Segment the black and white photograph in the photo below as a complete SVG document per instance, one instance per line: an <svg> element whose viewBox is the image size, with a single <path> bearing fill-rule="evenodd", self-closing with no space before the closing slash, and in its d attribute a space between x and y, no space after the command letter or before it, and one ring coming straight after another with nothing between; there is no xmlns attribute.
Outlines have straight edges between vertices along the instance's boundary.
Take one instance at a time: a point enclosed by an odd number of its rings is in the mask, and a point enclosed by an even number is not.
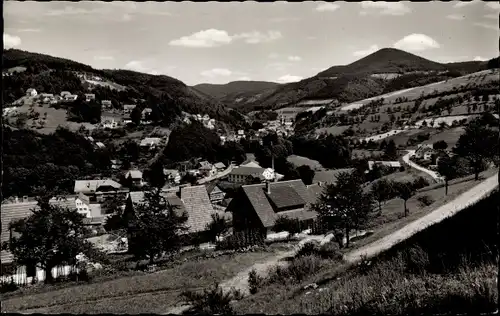
<svg viewBox="0 0 500 316"><path fill-rule="evenodd" d="M37 314L280 315L435 315L498 314L500 137L500 1L469 1L389 2L185 1L145 2L123 1L3 1L1 237L1 313Z"/></svg>

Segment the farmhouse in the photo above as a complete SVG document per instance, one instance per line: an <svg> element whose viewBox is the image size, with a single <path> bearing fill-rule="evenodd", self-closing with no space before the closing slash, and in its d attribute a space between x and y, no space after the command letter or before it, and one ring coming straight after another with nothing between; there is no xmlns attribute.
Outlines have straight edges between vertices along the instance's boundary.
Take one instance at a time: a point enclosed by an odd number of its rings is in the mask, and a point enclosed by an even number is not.
<svg viewBox="0 0 500 316"><path fill-rule="evenodd" d="M200 167L198 169L202 175L207 176L212 176L217 173L217 171L216 167L211 164L207 161L202 161L199 163Z"/></svg>
<svg viewBox="0 0 500 316"><path fill-rule="evenodd" d="M88 102L92 100L95 100L95 94L85 94L86 101Z"/></svg>
<svg viewBox="0 0 500 316"><path fill-rule="evenodd" d="M201 241L204 242L209 241L209 237L207 233L207 225L212 221L211 214L218 213L224 217L226 217L225 213L215 211L211 203L205 186L202 185L198 186L186 186L175 192L162 192L162 196L167 200L169 204L173 206L175 212L179 215L186 213L188 217L186 225L188 229L185 233L189 236L199 236ZM141 203L144 199L144 192L130 192L127 199L127 204L132 206L133 210L135 203ZM134 247L133 235L129 235L129 247ZM132 217L136 214L132 213Z"/></svg>
<svg viewBox="0 0 500 316"><path fill-rule="evenodd" d="M161 138L154 137L152 138L148 137L143 139L142 139L140 143L140 147L149 147L150 149L154 148L159 145L160 145L161 141Z"/></svg>
<svg viewBox="0 0 500 316"><path fill-rule="evenodd" d="M108 109L112 107L112 102L109 100L103 100L102 99L101 104L103 108L107 108Z"/></svg>
<svg viewBox="0 0 500 316"><path fill-rule="evenodd" d="M115 192L121 189L121 185L118 183L110 179L106 179L104 180L75 180L74 191L76 193L82 193L87 195L92 194L99 192Z"/></svg>
<svg viewBox="0 0 500 316"><path fill-rule="evenodd" d="M27 88L26 95L26 96L30 96L32 97L37 96L38 93L37 92L34 88L29 88L28 90Z"/></svg>
<svg viewBox="0 0 500 316"><path fill-rule="evenodd" d="M208 195L209 193L210 202L214 204L222 202L224 198L225 194L219 187L216 183L211 183L206 186L207 190Z"/></svg>
<svg viewBox="0 0 500 316"><path fill-rule="evenodd" d="M215 167L218 172L221 171L222 171L227 167L223 164L225 163L219 162L213 165L215 166Z"/></svg>
<svg viewBox="0 0 500 316"><path fill-rule="evenodd" d="M66 91L62 91L60 94L60 96L64 98L65 96L70 95L71 95L71 92Z"/></svg>
<svg viewBox="0 0 500 316"><path fill-rule="evenodd" d="M316 217L316 212L310 210L310 205L315 202L315 195L312 190L313 186L309 188L300 180L291 180L280 182L268 182L264 184L243 185L228 206L227 211L231 212L233 217L233 227L234 231L241 231L249 229L255 229L260 231L264 235L270 232L278 217L283 216L298 220L306 226L311 224Z"/></svg>
<svg viewBox="0 0 500 316"><path fill-rule="evenodd" d="M371 170L372 170L375 165L382 166L389 168L399 169L402 166L400 162L398 161L368 161L368 169Z"/></svg>
<svg viewBox="0 0 500 316"><path fill-rule="evenodd" d="M131 104L127 104L123 106L123 110L125 114L126 113L128 114L132 112L132 110L137 106L132 104Z"/></svg>
<svg viewBox="0 0 500 316"><path fill-rule="evenodd" d="M174 184L179 184L181 179L181 176L178 170L174 169L164 169L163 171L167 181Z"/></svg>
<svg viewBox="0 0 500 316"><path fill-rule="evenodd" d="M415 153L415 158L419 159L430 160L431 160L433 154L434 155L435 154L435 150L433 148L431 144L422 144L420 145L419 145Z"/></svg>
<svg viewBox="0 0 500 316"><path fill-rule="evenodd" d="M132 186L136 186L138 187L143 186L143 175L141 171L137 170L130 170L125 174L125 178Z"/></svg>
<svg viewBox="0 0 500 316"><path fill-rule="evenodd" d="M254 167L240 166L241 167L234 168L228 175L228 180L229 182L238 183L246 183L247 179L251 176L255 178L260 178L258 179L264 180L263 175L262 177L264 170L265 172L265 168Z"/></svg>

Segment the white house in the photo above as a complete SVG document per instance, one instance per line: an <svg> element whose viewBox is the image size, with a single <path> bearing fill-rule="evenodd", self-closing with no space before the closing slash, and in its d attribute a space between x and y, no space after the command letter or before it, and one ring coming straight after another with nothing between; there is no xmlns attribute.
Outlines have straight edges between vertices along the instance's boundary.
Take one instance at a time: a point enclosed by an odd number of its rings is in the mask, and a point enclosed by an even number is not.
<svg viewBox="0 0 500 316"><path fill-rule="evenodd" d="M147 137L143 139L142 139L140 143L140 147L149 147L150 149L154 148L159 145L160 145L161 141L161 138L155 137Z"/></svg>
<svg viewBox="0 0 500 316"><path fill-rule="evenodd" d="M28 90L27 88L26 94L27 96L31 96L32 97L37 96L38 93L37 92L34 88L29 88Z"/></svg>
<svg viewBox="0 0 500 316"><path fill-rule="evenodd" d="M167 181L175 184L179 184L181 180L181 176L178 170L172 169L164 169L163 171L165 176L167 179Z"/></svg>
<svg viewBox="0 0 500 316"><path fill-rule="evenodd" d="M101 103L102 107L107 108L111 108L112 106L112 102L109 100L102 100Z"/></svg>
<svg viewBox="0 0 500 316"><path fill-rule="evenodd" d="M77 100L78 96L79 95L65 95L64 98L66 101L73 101Z"/></svg>
<svg viewBox="0 0 500 316"><path fill-rule="evenodd" d="M71 95L71 92L66 91L62 91L60 94L60 96L64 98L65 96L70 95Z"/></svg>
<svg viewBox="0 0 500 316"><path fill-rule="evenodd" d="M86 218L90 218L91 216L90 203L90 198L82 193L80 192L75 200L77 212L80 214L84 215Z"/></svg>
<svg viewBox="0 0 500 316"><path fill-rule="evenodd" d="M136 106L137 105L131 104L125 104L123 107L124 114L125 113L131 113L132 111Z"/></svg>
<svg viewBox="0 0 500 316"><path fill-rule="evenodd" d="M86 101L88 102L92 100L95 100L95 94L85 94Z"/></svg>

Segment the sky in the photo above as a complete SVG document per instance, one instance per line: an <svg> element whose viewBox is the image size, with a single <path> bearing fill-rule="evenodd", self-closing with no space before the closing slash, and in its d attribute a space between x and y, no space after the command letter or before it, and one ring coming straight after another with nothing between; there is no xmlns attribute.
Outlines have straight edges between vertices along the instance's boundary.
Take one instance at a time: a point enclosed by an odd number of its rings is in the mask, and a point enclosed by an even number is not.
<svg viewBox="0 0 500 316"><path fill-rule="evenodd" d="M310 2L289 3L280 1L271 3L243 2L105 2L90 1L76 2L53 1L49 2L28 2L4 1L4 48L13 48L67 58L101 69L128 69L153 74L164 74L178 79L189 85L204 83L221 84L237 80L252 80L282 82L294 82L312 76L332 66L348 64L382 48L395 47L438 62L448 62L489 59L498 56L500 3L476 1L468 2Z"/></svg>

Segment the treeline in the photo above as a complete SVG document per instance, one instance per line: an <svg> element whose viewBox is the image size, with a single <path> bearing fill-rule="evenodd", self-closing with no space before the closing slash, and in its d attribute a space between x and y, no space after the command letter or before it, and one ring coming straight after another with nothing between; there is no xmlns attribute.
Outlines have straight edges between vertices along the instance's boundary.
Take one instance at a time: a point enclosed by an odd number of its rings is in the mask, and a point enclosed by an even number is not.
<svg viewBox="0 0 500 316"><path fill-rule="evenodd" d="M303 136L292 137L291 140L293 146L293 150L295 154L316 160L325 168L343 168L349 166L351 162L351 152L348 141L344 137L323 134L316 139Z"/></svg>
<svg viewBox="0 0 500 316"><path fill-rule="evenodd" d="M64 193L69 193L73 191L74 180L78 177L102 172L109 169L111 164L109 154L106 150L94 150L93 145L82 136L60 127L52 134L44 135L25 129L14 130L3 126L2 131L4 136L3 151L3 162L4 168L2 192L2 197L5 198L14 195L31 195L40 188L55 188Z"/></svg>

